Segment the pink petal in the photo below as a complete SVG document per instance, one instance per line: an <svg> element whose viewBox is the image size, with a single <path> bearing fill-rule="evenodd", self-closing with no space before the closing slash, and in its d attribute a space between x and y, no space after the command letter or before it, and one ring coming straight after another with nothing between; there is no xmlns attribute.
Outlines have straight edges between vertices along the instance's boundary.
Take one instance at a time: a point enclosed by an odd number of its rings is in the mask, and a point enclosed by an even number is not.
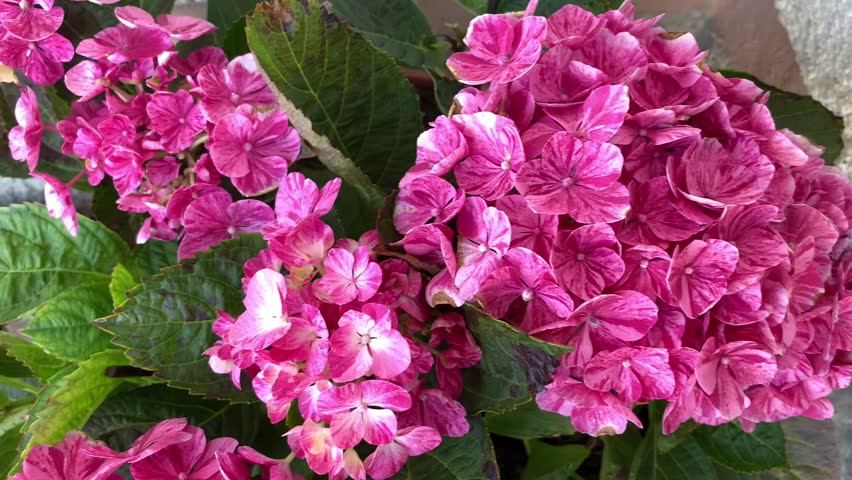
<svg viewBox="0 0 852 480"><path fill-rule="evenodd" d="M712 239L707 241L695 240L681 250L679 246L675 251L667 279L673 298L680 306L688 318L694 318L710 309L726 293L728 281L735 269L739 257L736 247L725 241Z"/></svg>

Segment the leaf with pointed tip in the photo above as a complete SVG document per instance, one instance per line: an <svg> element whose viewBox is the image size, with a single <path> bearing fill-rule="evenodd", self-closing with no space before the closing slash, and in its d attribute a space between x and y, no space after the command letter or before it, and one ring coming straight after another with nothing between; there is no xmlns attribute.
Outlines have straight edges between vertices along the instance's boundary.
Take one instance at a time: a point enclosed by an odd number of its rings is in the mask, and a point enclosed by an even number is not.
<svg viewBox="0 0 852 480"><path fill-rule="evenodd" d="M744 432L738 423L730 422L716 427L702 426L693 432L693 437L708 456L717 462L737 471L744 472L757 472L786 466L784 431L779 423L758 423L753 433Z"/></svg>
<svg viewBox="0 0 852 480"><path fill-rule="evenodd" d="M16 336L8 332L0 332L0 350L3 350L8 355L21 363L41 380L45 381L67 365L64 361L57 358L44 351L41 347L19 336Z"/></svg>
<svg viewBox="0 0 852 480"><path fill-rule="evenodd" d="M250 388L240 391L234 388L228 376L214 373L202 353L218 339L211 327L218 316L217 310L227 311L235 316L243 311L243 264L265 247L266 243L258 235L243 235L239 239L226 242L191 260L163 270L160 274L145 280L129 293L129 298L115 314L97 321L98 326L115 337L112 342L127 349L127 354L134 366L151 371L174 387L186 389L194 394L240 402L254 400Z"/></svg>
<svg viewBox="0 0 852 480"><path fill-rule="evenodd" d="M109 288L113 303L113 307L118 307L127 300L127 292L139 283L130 271L121 264L118 264L113 271L110 283Z"/></svg>

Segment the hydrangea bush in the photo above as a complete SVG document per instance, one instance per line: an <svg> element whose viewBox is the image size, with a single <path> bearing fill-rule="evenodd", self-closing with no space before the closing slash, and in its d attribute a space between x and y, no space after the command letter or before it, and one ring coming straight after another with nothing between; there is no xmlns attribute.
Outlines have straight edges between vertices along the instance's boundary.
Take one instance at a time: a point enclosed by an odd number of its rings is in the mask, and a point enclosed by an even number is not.
<svg viewBox="0 0 852 480"><path fill-rule="evenodd" d="M461 39L434 37L412 1L210 1L208 20L172 15L170 1L0 1L0 63L15 70L15 85L3 84L4 173L44 179L46 209L31 204L0 209L2 396L0 467L16 480L69 479L279 480L320 476L350 478L838 478L828 395L852 383L852 306L846 293L852 189L844 173L825 164L838 147L840 121L813 101L711 67L693 35L662 30L656 18L637 18L630 0L619 6L598 2L459 2L477 15ZM91 212L77 213L71 189L93 192Z"/></svg>

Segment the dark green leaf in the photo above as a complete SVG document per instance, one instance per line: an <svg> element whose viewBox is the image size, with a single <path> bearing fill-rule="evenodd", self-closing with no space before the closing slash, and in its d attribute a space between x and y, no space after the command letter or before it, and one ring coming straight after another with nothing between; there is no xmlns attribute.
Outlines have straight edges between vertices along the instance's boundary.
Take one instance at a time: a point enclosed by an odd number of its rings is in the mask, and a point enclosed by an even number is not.
<svg viewBox="0 0 852 480"><path fill-rule="evenodd" d="M776 423L759 423L752 434L744 432L738 423L731 422L716 427L702 426L695 430L693 437L708 456L717 462L737 471L748 472L757 472L785 466L785 446L784 433L780 425Z"/></svg>
<svg viewBox="0 0 852 480"><path fill-rule="evenodd" d="M619 8L622 2L619 0L574 0L570 1L562 0L540 0L535 13L542 16L549 16L564 6L570 4L577 5L585 9L598 14L610 10ZM524 11L528 3L528 0L498 0L496 12L491 13L498 13L520 11ZM477 15L487 13L488 0L457 0L461 5L471 12Z"/></svg>
<svg viewBox="0 0 852 480"><path fill-rule="evenodd" d="M11 321L28 312L33 311L58 295L71 289L80 289L96 285L103 287L103 294L108 296L108 287L111 272L116 264L129 260L129 252L126 245L115 234L96 222L83 217L79 221L79 233L75 238L70 235L59 220L50 217L43 206L31 205L18 205L0 209L0 287L0 323Z"/></svg>
<svg viewBox="0 0 852 480"><path fill-rule="evenodd" d="M669 450L664 453L659 449L659 440L661 436L662 414L664 407L664 402L654 402L649 405L649 425L643 438L634 456L630 471L630 480L664 480L673 478L695 480L717 480L715 470L712 461L707 457L694 439L690 438L685 439Z"/></svg>
<svg viewBox="0 0 852 480"><path fill-rule="evenodd" d="M65 370L57 374L40 394L30 413L24 429L24 435L19 447L18 467L31 448L38 445L51 445L61 440L64 435L73 430L82 428L89 418L107 397L127 379L112 378L105 375L106 369L118 365L125 365L129 362L121 351L111 350L94 355L69 372Z"/></svg>
<svg viewBox="0 0 852 480"><path fill-rule="evenodd" d="M167 242L152 239L137 248L134 252L134 257L136 265L142 275L154 275L160 273L161 269L177 264L177 251L178 245L177 241Z"/></svg>
<svg viewBox="0 0 852 480"><path fill-rule="evenodd" d="M443 437L442 442L436 449L416 457L410 457L402 470L392 478L397 479L462 480L497 480L499 475L493 447L487 431L481 418L477 416L469 416L470 430L468 434L460 438Z"/></svg>
<svg viewBox="0 0 852 480"><path fill-rule="evenodd" d="M307 11L298 0L282 0L274 7L262 4L248 20L247 35L250 47L279 95L279 102L294 126L308 145L327 168L358 189L375 211L383 199L382 189L388 191L395 188L404 171L410 166L415 155L416 139L423 127L416 93L391 58L371 45L347 25L340 23L325 11L318 0L307 0Z"/></svg>
<svg viewBox="0 0 852 480"><path fill-rule="evenodd" d="M253 398L249 388L239 391L232 385L228 376L216 374L210 370L207 358L201 354L218 339L211 329L220 309L235 315L244 311L242 283L244 261L254 257L266 244L259 236L245 235L236 240L227 242L199 256L194 260L166 269L160 274L145 281L130 293L130 297L115 314L96 322L100 327L115 336L113 342L128 349L127 353L134 366L153 371L172 385L215 398L245 401Z"/></svg>
<svg viewBox="0 0 852 480"><path fill-rule="evenodd" d="M515 410L500 414L485 414L485 421L489 431L495 434L520 439L531 439L561 435L566 435L574 433L570 418L552 412L542 411L534 400L520 406Z"/></svg>
<svg viewBox="0 0 852 480"><path fill-rule="evenodd" d="M476 337L482 352L482 359L475 367L464 370L464 390L461 401L470 412L503 412L511 410L527 401L546 384L550 382L560 356L570 351L569 347L545 342L535 339L504 322L493 318L472 307L467 307L465 313L469 328Z"/></svg>
<svg viewBox="0 0 852 480"><path fill-rule="evenodd" d="M288 427L281 424L274 426L269 422L263 405L259 403L245 404L232 404L221 401L207 400L164 385L153 385L113 395L94 413L83 430L94 438L106 441L111 447L121 450L156 423L169 418L186 418L190 424L204 429L209 439L226 436L235 438L243 445L249 445L272 457L280 458L286 455L286 441L281 437Z"/></svg>
<svg viewBox="0 0 852 480"><path fill-rule="evenodd" d="M842 134L844 127L842 118L838 117L817 101L810 97L786 92L763 83L756 78L748 74L740 72L724 70L720 72L729 77L747 78L753 81L761 88L770 93L769 100L767 106L772 114L778 129L787 128L800 135L807 137L816 144L825 147L824 159L830 163L834 162L843 148Z"/></svg>
<svg viewBox="0 0 852 480"><path fill-rule="evenodd" d="M438 45L427 20L413 0L332 0L332 11L354 26L366 39L402 64L416 68L424 66L430 68L443 69L448 55L447 49Z"/></svg>
<svg viewBox="0 0 852 480"><path fill-rule="evenodd" d="M207 5L207 20L217 26L216 39L221 43L229 34L234 27L244 29L244 17L254 9L254 7L263 0L208 0Z"/></svg>
<svg viewBox="0 0 852 480"><path fill-rule="evenodd" d="M228 58L233 58L250 52L246 36L246 28L245 30L246 20L244 15L240 20L236 21L227 31L220 35L222 38L221 45Z"/></svg>
<svg viewBox="0 0 852 480"><path fill-rule="evenodd" d="M0 332L0 349L4 350L8 355L22 363L34 374L40 379L44 381L56 374L57 372L66 366L65 362L47 353L39 346L23 338L7 332Z"/></svg>
<svg viewBox="0 0 852 480"><path fill-rule="evenodd" d="M585 460L589 454L589 450L584 445L563 445L555 446L536 440L526 442L528 461L523 476L523 480L562 480L570 477Z"/></svg>
<svg viewBox="0 0 852 480"><path fill-rule="evenodd" d="M13 465L18 455L17 448L21 435L20 430L24 425L29 406L25 405L11 409L0 411L1 416L0 419L0 472L8 472Z"/></svg>
<svg viewBox="0 0 852 480"><path fill-rule="evenodd" d="M604 447L601 461L600 480L613 480L626 478L636 452L642 440L641 434L636 426L629 424L627 429L623 434L615 436L605 436L601 437Z"/></svg>
<svg viewBox="0 0 852 480"><path fill-rule="evenodd" d="M453 79L430 71L430 75L433 81L433 87L436 104L443 114L449 114L452 107L455 95L466 86Z"/></svg>

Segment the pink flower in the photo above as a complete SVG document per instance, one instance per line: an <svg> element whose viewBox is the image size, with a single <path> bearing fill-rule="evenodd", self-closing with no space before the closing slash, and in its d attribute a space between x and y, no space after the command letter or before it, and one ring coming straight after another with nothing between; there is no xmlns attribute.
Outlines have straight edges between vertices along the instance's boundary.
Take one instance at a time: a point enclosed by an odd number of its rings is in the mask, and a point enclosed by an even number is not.
<svg viewBox="0 0 852 480"><path fill-rule="evenodd" d="M391 322L392 313L386 307L376 304L368 304L363 307L361 312L350 310L343 314L338 323L339 328L331 336L328 362L332 379L337 382L347 382L372 374L379 378L390 379L406 370L411 360L411 354L407 343Z"/></svg>
<svg viewBox="0 0 852 480"><path fill-rule="evenodd" d="M739 254L737 273L748 274L760 273L777 265L788 258L789 248L781 235L772 228L770 223L777 215L777 208L767 205L755 205L746 207L732 206L727 208L719 222L707 231L706 237L724 240L736 246Z"/></svg>
<svg viewBox="0 0 852 480"><path fill-rule="evenodd" d="M718 346L715 339L709 338L702 348L696 373L698 383L703 391L710 395L711 400L724 418L732 419L738 416L749 403L743 389L754 385L767 385L775 375L777 368L773 355L762 349L757 343L746 341L732 342Z"/></svg>
<svg viewBox="0 0 852 480"><path fill-rule="evenodd" d="M453 121L461 131L468 144L468 157L459 163L454 170L458 185L470 195L478 195L487 200L496 200L510 191L514 185L516 173L525 160L523 148L516 126L510 119L487 112L482 112L469 115L458 115L453 117Z"/></svg>
<svg viewBox="0 0 852 480"><path fill-rule="evenodd" d="M612 351L599 353L587 364L583 374L585 384L595 390L606 392L613 391L624 401L629 404L640 400L665 399L673 394L675 386L675 377L669 365L669 355L667 350L663 348L625 347Z"/></svg>
<svg viewBox="0 0 852 480"><path fill-rule="evenodd" d="M533 251L544 258L549 258L557 232L558 222L558 216L546 214L537 214L529 208L523 196L519 195L508 195L497 200L495 204L497 209L506 213L511 225L512 238L511 247L523 247Z"/></svg>
<svg viewBox="0 0 852 480"><path fill-rule="evenodd" d="M583 299L588 300L598 295L608 286L616 282L623 275L625 268L624 263L620 255L620 246L611 227L605 224L585 225L573 231L563 231L559 232L550 260L560 285L572 293Z"/></svg>
<svg viewBox="0 0 852 480"><path fill-rule="evenodd" d="M332 208L337 197L342 183L341 179L335 178L319 189L316 183L297 172L288 174L281 182L277 191L275 205L276 221L264 229L264 235L268 238L287 233L302 221L312 216L321 217L328 213Z"/></svg>
<svg viewBox="0 0 852 480"><path fill-rule="evenodd" d="M551 268L545 260L533 252L521 247L509 249L502 261L505 266L497 269L490 274L480 288L477 296L487 312L496 318L507 319L507 315L524 331L530 331L543 326L557 319L566 319L574 309L574 304L569 295L556 284L556 279Z"/></svg>
<svg viewBox="0 0 852 480"><path fill-rule="evenodd" d="M323 264L325 271L322 278L315 283L316 294L321 300L331 303L342 305L354 300L362 302L369 300L377 291L382 279L381 269L377 263L370 261L369 250L365 247L360 247L353 254L347 250L333 247L329 252Z"/></svg>
<svg viewBox="0 0 852 480"><path fill-rule="evenodd" d="M469 85L477 85L490 82L501 84L511 82L520 77L534 66L541 53L541 42L546 32L546 18L531 16L518 19L508 15L481 15L471 22L464 40L470 51L453 54L447 62L447 66L460 81Z"/></svg>
<svg viewBox="0 0 852 480"><path fill-rule="evenodd" d="M675 192L694 202L712 208L721 208L727 205L743 205L755 202L768 187L775 169L770 160L759 152L758 144L748 138L738 138L727 148L717 140L709 139L696 143L685 152L681 161L677 162L671 156L667 168L669 182Z"/></svg>
<svg viewBox="0 0 852 480"><path fill-rule="evenodd" d="M631 204L631 208L625 221L623 229L619 233L619 238L623 241L630 244L651 244L665 246L665 242L676 242L688 239L700 231L703 226L682 214L675 206L675 199L671 192L665 177L657 177L641 184L631 183L629 187Z"/></svg>
<svg viewBox="0 0 852 480"><path fill-rule="evenodd" d="M735 270L739 257L736 247L725 241L712 239L707 241L695 240L682 249L679 245L674 253L667 279L673 298L688 318L695 318L709 310L727 291L728 281Z"/></svg>
<svg viewBox="0 0 852 480"><path fill-rule="evenodd" d="M329 335L325 320L318 309L310 305L304 304L301 308L301 317L290 317L290 327L286 334L275 342L275 348L288 352L288 356L294 360L305 361L305 370L308 375L320 375L326 369L329 347Z"/></svg>
<svg viewBox="0 0 852 480"><path fill-rule="evenodd" d="M398 421L400 428L423 426L433 428L442 435L453 437L462 437L468 433L470 426L466 418L465 408L457 401L451 398L442 390L434 389L422 389L419 385L411 392L412 408L398 414Z"/></svg>
<svg viewBox="0 0 852 480"><path fill-rule="evenodd" d="M380 380L368 380L361 383L349 383L339 387L329 388L320 394L317 407L320 412L330 418L331 435L335 445L340 448L351 448L356 446L362 439L373 445L382 445L391 443L397 430L397 420L394 412L404 411L411 407L411 397L405 389L389 382Z"/></svg>
<svg viewBox="0 0 852 480"><path fill-rule="evenodd" d="M22 69L25 75L36 84L44 86L52 85L62 78L64 72L63 63L70 61L74 55L74 49L70 41L56 32L46 38L34 41L22 40L8 34L0 37L0 63L9 67Z"/></svg>
<svg viewBox="0 0 852 480"><path fill-rule="evenodd" d="M76 236L78 232L78 218L75 206L71 197L70 188L65 184L56 178L46 174L38 173L31 173L32 177L39 178L45 182L45 204L50 215L55 218L60 219L65 227L72 236Z"/></svg>
<svg viewBox="0 0 852 480"><path fill-rule="evenodd" d="M241 200L233 203L230 194L220 188L219 190L202 196L190 203L183 216L185 228L185 236L181 243L178 254L180 259L189 258L229 238L235 238L239 233L254 232L259 232L263 226L274 219L274 214L271 208L258 200Z"/></svg>
<svg viewBox="0 0 852 480"><path fill-rule="evenodd" d="M55 33L61 27L64 17L64 9L57 7L53 7L53 1L29 1L15 2L6 0L0 3L0 26L6 30L15 37L22 40L33 41L41 40Z"/></svg>
<svg viewBox="0 0 852 480"><path fill-rule="evenodd" d="M397 197L394 212L394 225L400 233L405 234L415 227L431 222L442 224L446 223L456 216L464 205L465 193L463 189L457 190L447 181L435 176L424 176L415 179L401 187Z"/></svg>
<svg viewBox="0 0 852 480"><path fill-rule="evenodd" d="M330 428L307 419L302 426L294 427L286 434L291 448L297 455L306 459L312 471L321 475L325 474L342 467L343 455L343 449L336 446L333 441Z"/></svg>
<svg viewBox="0 0 852 480"><path fill-rule="evenodd" d="M187 425L183 431L190 435L189 439L179 443L175 443L131 465L131 473L136 480L163 480L179 478L189 480L217 480L221 478L219 470L220 466L217 457L222 454L235 452L239 442L232 438L226 437L218 438L207 442L204 433L201 429Z"/></svg>
<svg viewBox="0 0 852 480"><path fill-rule="evenodd" d="M567 214L581 223L612 222L623 219L629 208L629 195L626 187L616 181L620 175L623 161L620 151L613 145L582 141L567 133L558 133L547 143L540 159L530 160L520 169L517 180L517 188L525 197L531 209L537 213Z"/></svg>
<svg viewBox="0 0 852 480"><path fill-rule="evenodd" d="M231 61L227 68L223 68L218 65L210 65L202 67L199 71L197 78L199 86L203 94L201 106L208 121L215 123L236 110L241 105L246 104L259 107L267 106L275 104L275 99L266 83L260 74L252 54L248 54Z"/></svg>
<svg viewBox="0 0 852 480"><path fill-rule="evenodd" d="M136 60L142 60L155 57L173 48L173 44L168 34L158 28L131 28L119 23L117 26L108 28L98 33L91 39L84 39L77 48L77 54L96 60L104 58L115 64Z"/></svg>
<svg viewBox="0 0 852 480"><path fill-rule="evenodd" d="M468 154L467 142L462 134L452 121L447 116L441 116L436 119L432 128L422 133L417 139L417 154L415 162L400 182L400 187L410 182L415 178L426 175L443 176L450 172L457 163Z"/></svg>
<svg viewBox="0 0 852 480"><path fill-rule="evenodd" d="M296 159L302 146L297 132L288 125L286 115L278 109L265 115L256 114L247 109L238 109L237 111L222 118L213 131L209 148L211 158L216 167L221 173L230 177L239 191L245 195L256 195L278 184L286 174L288 165Z"/></svg>
<svg viewBox="0 0 852 480"><path fill-rule="evenodd" d="M133 464L145 459L174 444L188 441L192 439L192 435L186 431L187 423L186 419L176 418L163 421L157 424L136 440L126 452L116 453L104 445L92 445L84 449L84 455L97 458L110 459L119 459L125 463Z"/></svg>
<svg viewBox="0 0 852 480"><path fill-rule="evenodd" d="M551 48L560 45L571 48L579 47L589 39L594 37L595 33L605 25L605 20L575 5L566 5L549 17L547 25L546 45Z"/></svg>
<svg viewBox="0 0 852 480"><path fill-rule="evenodd" d="M597 34L577 50L574 59L592 66L604 72L609 78L609 83L628 83L640 79L644 76L648 62L647 57L636 37L627 32L614 33L606 28L598 30Z"/></svg>
<svg viewBox="0 0 852 480"><path fill-rule="evenodd" d="M43 132L42 118L39 109L38 100L33 90L28 87L21 90L21 94L16 103L15 114L18 125L11 128L8 134L8 146L13 159L27 163L30 172L34 171L38 163Z"/></svg>
<svg viewBox="0 0 852 480"><path fill-rule="evenodd" d="M461 381L459 369L470 368L480 361L482 353L473 336L467 327L464 318L456 312L449 312L440 316L433 322L430 330L429 347L436 352L438 381L440 387L453 397L458 397L461 393ZM452 389L447 383L448 375L454 375L459 374L458 382L452 385ZM454 370L454 374L448 374L448 370Z"/></svg>
<svg viewBox="0 0 852 480"><path fill-rule="evenodd" d="M610 435L617 435L625 432L628 420L641 428L641 422L623 402L608 392L600 392L591 389L581 382L569 377L560 379L546 386L546 390L536 396L536 402L542 410L555 412L572 418L572 423L577 431L593 436Z"/></svg>
<svg viewBox="0 0 852 480"><path fill-rule="evenodd" d="M645 245L638 245L622 253L622 259L625 265L624 273L617 283L613 288L620 290L631 290L639 292L652 299L659 298L669 302L671 294L666 279L671 262L670 258L666 251L658 247Z"/></svg>
<svg viewBox="0 0 852 480"><path fill-rule="evenodd" d="M624 122L629 106L629 100L627 87L622 85L614 86L600 86L591 91L583 103L579 113L575 105L570 104L566 106L546 107L544 111L554 119L570 133L580 139L601 143L609 141L619 130Z"/></svg>
<svg viewBox="0 0 852 480"><path fill-rule="evenodd" d="M178 90L178 93L158 93L154 94L146 109L150 119L152 129L160 135L163 148L170 153L177 153L190 147L196 135L205 128L205 123L203 113L190 94L185 90Z"/></svg>
<svg viewBox="0 0 852 480"><path fill-rule="evenodd" d="M301 221L293 228L283 235L271 239L269 244L272 252L283 264L292 269L297 268L310 267L322 264L325 259L329 250L333 246L334 237L332 229L317 217L311 216ZM266 224L268 229L270 224Z"/></svg>
<svg viewBox="0 0 852 480"><path fill-rule="evenodd" d="M71 92L80 97L79 102L84 102L93 98L106 91L110 85L112 81L110 77L113 72L108 66L89 60L85 60L72 67L65 75L65 85Z"/></svg>
<svg viewBox="0 0 852 480"><path fill-rule="evenodd" d="M264 349L285 335L291 327L291 322L288 318L286 308L287 290L284 277L279 272L269 269L264 269L257 272L251 279L246 290L246 297L243 301L247 309L228 330L222 337L229 344L245 349L258 350Z"/></svg>
<svg viewBox="0 0 852 480"><path fill-rule="evenodd" d="M302 476L291 471L289 462L284 460L273 459L262 454L250 447L244 446L240 446L237 450L239 456L249 462L255 465L261 466L264 472L264 477L273 480L303 480Z"/></svg>
<svg viewBox="0 0 852 480"><path fill-rule="evenodd" d="M108 155L104 158L103 165L103 171L112 176L114 185L119 196L123 197L132 193L140 186L144 174L142 157L135 149L118 146L116 147L110 147Z"/></svg>
<svg viewBox="0 0 852 480"><path fill-rule="evenodd" d="M441 442L441 435L434 429L427 427L409 427L396 432L392 442L380 446L366 458L364 464L367 474L377 480L383 480L391 477L399 472L409 457L421 455L436 448Z"/></svg>
<svg viewBox="0 0 852 480"><path fill-rule="evenodd" d="M508 251L511 238L511 227L507 215L493 207L487 207L484 201L477 197L469 197L459 215L457 221L457 227L460 235L458 246L460 265L455 275L455 284L463 297L471 299L490 272L497 268L499 259Z"/></svg>
<svg viewBox="0 0 852 480"><path fill-rule="evenodd" d="M74 431L69 433L58 443L54 446L37 446L30 451L23 462L23 471L11 478L15 480L46 480L50 479L73 480L121 480L121 476L113 474L124 462L120 460L102 458L88 455L87 450L96 447L105 452L111 450L104 445L89 439L83 433Z"/></svg>
<svg viewBox="0 0 852 480"><path fill-rule="evenodd" d="M158 29L168 33L174 40L192 40L215 30L215 26L207 21L187 16L180 16L165 14L159 15L156 20L143 9L131 6L117 7L114 12L119 21L126 26L133 28L143 28Z"/></svg>

